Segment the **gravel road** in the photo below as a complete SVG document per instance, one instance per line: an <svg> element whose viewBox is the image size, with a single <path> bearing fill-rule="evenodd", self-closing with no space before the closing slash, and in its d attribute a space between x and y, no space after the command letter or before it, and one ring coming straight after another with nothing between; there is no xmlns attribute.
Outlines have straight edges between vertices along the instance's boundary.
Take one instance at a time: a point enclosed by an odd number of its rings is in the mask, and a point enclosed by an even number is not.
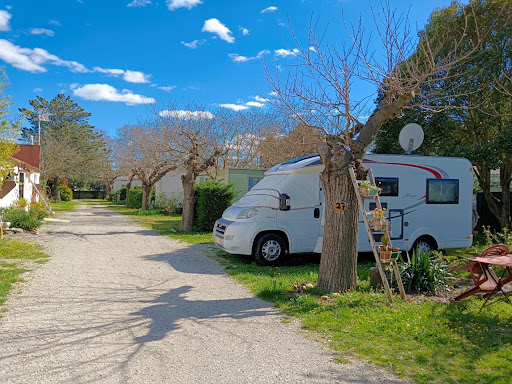
<svg viewBox="0 0 512 384"><path fill-rule="evenodd" d="M283 323L284 316L269 304L252 296L246 288L234 282L215 261L205 256L201 250L158 235L137 225L127 218L97 205L82 205L77 211L68 214L70 224L46 224L37 238L52 256L49 262L29 274L19 294L12 295L7 304L8 310L0 321L0 383L359 383L397 383L401 382L388 373L363 363L337 364L333 362L334 355L313 339L302 335L296 322Z"/></svg>

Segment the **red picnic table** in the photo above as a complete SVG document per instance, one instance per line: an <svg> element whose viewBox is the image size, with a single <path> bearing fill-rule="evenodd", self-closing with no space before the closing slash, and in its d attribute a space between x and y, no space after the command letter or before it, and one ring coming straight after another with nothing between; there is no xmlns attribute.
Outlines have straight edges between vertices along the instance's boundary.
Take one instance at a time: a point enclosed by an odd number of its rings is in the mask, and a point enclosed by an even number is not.
<svg viewBox="0 0 512 384"><path fill-rule="evenodd" d="M483 257L471 257L467 259L479 264L481 268L481 273L473 267L472 276L476 286L477 292L488 292L483 296L487 298L480 310L483 309L493 295L501 291L506 300L512 305L512 303L503 290L502 287L509 282L512 281L512 254L505 254L503 255L491 255ZM501 275L498 277L494 271L492 265L505 267ZM508 271L508 276L504 279L506 271ZM478 276L473 276L474 271Z"/></svg>

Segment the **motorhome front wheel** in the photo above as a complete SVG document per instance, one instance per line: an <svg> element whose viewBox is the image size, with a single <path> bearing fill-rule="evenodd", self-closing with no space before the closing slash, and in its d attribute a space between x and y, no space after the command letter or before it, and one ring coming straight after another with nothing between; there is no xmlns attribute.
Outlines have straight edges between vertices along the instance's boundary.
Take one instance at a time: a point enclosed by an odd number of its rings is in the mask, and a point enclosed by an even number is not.
<svg viewBox="0 0 512 384"><path fill-rule="evenodd" d="M266 265L275 265L280 263L284 259L285 255L285 246L283 240L277 235L272 234L268 234L261 237L257 242L255 250L255 257L261 264Z"/></svg>

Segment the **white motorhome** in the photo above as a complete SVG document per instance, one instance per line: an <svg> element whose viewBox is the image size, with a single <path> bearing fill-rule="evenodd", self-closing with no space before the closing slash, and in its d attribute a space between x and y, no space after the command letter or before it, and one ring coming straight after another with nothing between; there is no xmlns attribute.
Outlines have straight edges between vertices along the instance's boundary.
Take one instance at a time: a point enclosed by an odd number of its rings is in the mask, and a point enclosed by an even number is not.
<svg viewBox="0 0 512 384"><path fill-rule="evenodd" d="M381 199L391 226L391 238L394 245L405 251L418 246L431 249L441 249L469 247L472 243L472 197L473 179L471 163L467 159L410 155L376 155L370 154L365 157L363 165L372 169L377 184L382 188ZM265 177L237 202L224 211L223 216L214 224L213 237L216 245L229 253L253 255L263 264L272 265L280 263L287 253L322 252L324 214L323 195L319 174L324 168L320 158L316 155L291 160L275 166L265 173ZM360 214L358 248L360 252L368 252L372 249ZM365 200L365 209L369 211L375 208L375 200Z"/></svg>

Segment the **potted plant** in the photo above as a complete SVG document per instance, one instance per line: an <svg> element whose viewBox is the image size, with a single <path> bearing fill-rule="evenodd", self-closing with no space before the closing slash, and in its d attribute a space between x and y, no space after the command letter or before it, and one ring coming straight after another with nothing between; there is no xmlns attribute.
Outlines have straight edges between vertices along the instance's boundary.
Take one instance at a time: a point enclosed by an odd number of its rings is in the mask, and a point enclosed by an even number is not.
<svg viewBox="0 0 512 384"><path fill-rule="evenodd" d="M390 238L386 235L382 235L381 240L382 245L379 250L381 261L385 262L389 262L391 258L392 252Z"/></svg>
<svg viewBox="0 0 512 384"><path fill-rule="evenodd" d="M27 210L28 201L24 198L19 198L18 200L14 201L13 205L17 208L25 210Z"/></svg>
<svg viewBox="0 0 512 384"><path fill-rule="evenodd" d="M378 231L376 232L385 231L387 228L387 223L384 215L385 215L386 208L380 209L382 208L376 208L371 213L372 217L371 221L373 229L373 231Z"/></svg>
<svg viewBox="0 0 512 384"><path fill-rule="evenodd" d="M380 192L380 188L379 188L374 185L369 183L369 182L364 181L360 183L360 190L362 197L373 197L377 196Z"/></svg>

